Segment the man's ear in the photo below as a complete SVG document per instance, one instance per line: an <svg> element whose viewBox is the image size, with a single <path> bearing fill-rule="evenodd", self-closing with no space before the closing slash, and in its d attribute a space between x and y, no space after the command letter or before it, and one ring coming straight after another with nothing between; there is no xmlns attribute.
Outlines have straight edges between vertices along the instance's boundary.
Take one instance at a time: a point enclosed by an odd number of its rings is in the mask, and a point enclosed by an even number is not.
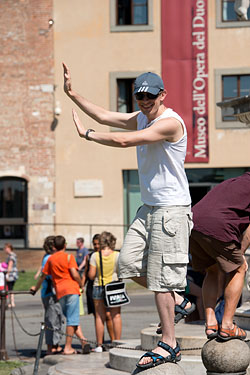
<svg viewBox="0 0 250 375"><path fill-rule="evenodd" d="M161 92L160 96L162 97L160 98L162 102L163 102L168 94L167 90L165 89Z"/></svg>

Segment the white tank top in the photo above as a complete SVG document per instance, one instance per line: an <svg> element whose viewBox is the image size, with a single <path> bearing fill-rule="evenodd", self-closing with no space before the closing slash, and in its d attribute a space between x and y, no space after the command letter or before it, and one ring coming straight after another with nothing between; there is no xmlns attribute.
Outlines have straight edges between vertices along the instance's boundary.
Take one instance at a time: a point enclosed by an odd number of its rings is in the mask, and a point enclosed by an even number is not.
<svg viewBox="0 0 250 375"><path fill-rule="evenodd" d="M147 117L140 112L137 118L137 128L140 130L150 126L161 119L168 118L174 118L181 122L184 130L184 134L181 139L176 142L161 141L156 143L137 146L137 154L139 177L141 193L141 198L143 203L153 206L187 205L191 204L188 181L185 173L184 166L187 144L187 131L183 119L171 109L167 108L161 116L149 123Z"/></svg>

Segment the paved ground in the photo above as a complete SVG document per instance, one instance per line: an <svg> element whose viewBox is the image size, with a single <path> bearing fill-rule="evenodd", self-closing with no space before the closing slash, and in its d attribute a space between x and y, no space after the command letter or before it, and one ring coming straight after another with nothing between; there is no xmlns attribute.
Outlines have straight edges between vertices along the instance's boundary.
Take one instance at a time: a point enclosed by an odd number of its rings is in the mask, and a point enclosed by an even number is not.
<svg viewBox="0 0 250 375"><path fill-rule="evenodd" d="M122 315L123 331L122 338L125 339L140 337L140 330L148 326L152 323L157 323L158 317L154 303L154 298L152 293L145 293L143 294L130 294L131 303L122 308ZM28 333L33 334L39 333L44 312L39 293L35 296L27 295L22 295L15 296L16 307L15 310L16 315L19 319L21 324ZM21 357L25 358L29 358L34 355L37 345L38 337L30 336L23 331L14 316L14 329L16 346ZM6 313L6 346L9 357L15 357L16 355L14 348L11 312L9 309ZM83 331L85 336L90 340L94 342L95 340L95 332L93 315L85 315L80 318ZM108 340L108 335L105 330L105 339ZM85 300L84 297L84 306L86 312L87 310ZM47 345L43 344L43 350L45 351ZM75 345L77 348L78 342L76 339Z"/></svg>
<svg viewBox="0 0 250 375"><path fill-rule="evenodd" d="M18 319L18 322L10 310L6 311L6 349L10 359L18 359L34 364L35 357L38 340L38 336L31 336L39 333L44 312L39 293L35 296L27 295L19 295L15 297L16 305L15 312ZM140 338L140 333L142 329L154 324L158 324L158 316L155 306L153 293L148 292L144 293L143 292L130 294L131 300L131 304L123 307L122 312L123 332L122 337L124 340L129 339L136 339ZM80 356L85 358L80 361L87 361L89 366L98 366L102 368L108 369L108 353L99 354L93 353L89 356ZM95 339L94 320L92 315L85 315L81 317L81 325L85 335L94 345ZM38 375L43 375L47 374L48 369L53 363L53 358L46 364L41 366ZM185 329L192 332L196 330L204 332L203 326L197 327L186 325ZM119 375L123 372L113 372L114 370L109 369L109 375ZM249 299L249 293L245 289L243 299L245 300ZM46 345L43 343L42 352L42 357L45 355ZM74 343L75 348L81 348L76 339ZM105 331L105 339L108 344L108 335ZM85 297L84 299L85 311L87 311ZM178 331L184 326L178 325ZM29 373L33 374L33 365ZM103 375L108 373L104 370ZM63 337L62 343L65 342Z"/></svg>
<svg viewBox="0 0 250 375"><path fill-rule="evenodd" d="M11 360L20 359L26 362L34 363L39 336L30 336L39 333L44 312L39 293L35 296L27 295L19 295L15 296L16 305L14 314L9 310L6 311L6 348L8 355ZM154 303L154 298L153 293L147 292L144 293L140 292L140 294L134 293L130 293L131 303L122 308L122 314L123 332L122 339L140 338L140 332L143 328L147 327L152 323L158 323L158 315ZM83 331L85 336L92 342L94 347L95 337L94 320L92 315L85 315L80 318ZM108 353L104 353L98 360L103 365L108 362ZM38 374L43 375L47 373L48 368L51 364L47 365L43 365ZM43 342L42 351L42 357L45 357L46 346ZM80 350L80 346L77 340L74 340L74 347ZM105 329L105 341L109 344L109 338ZM94 353L90 355L94 363L96 354ZM85 296L84 299L84 306L86 312L87 310ZM64 344L64 337L61 343ZM18 319L16 319L15 314Z"/></svg>

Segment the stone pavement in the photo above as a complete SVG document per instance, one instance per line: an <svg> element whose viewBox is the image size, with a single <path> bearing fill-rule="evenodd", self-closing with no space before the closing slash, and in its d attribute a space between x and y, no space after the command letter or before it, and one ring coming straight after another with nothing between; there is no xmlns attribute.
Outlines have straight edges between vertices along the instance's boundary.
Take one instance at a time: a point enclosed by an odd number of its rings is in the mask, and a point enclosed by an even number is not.
<svg viewBox="0 0 250 375"><path fill-rule="evenodd" d="M109 352L104 352L102 353L92 353L88 355L81 355L81 354L66 356L61 355L53 356L46 356L43 361L39 367L38 375L62 375L60 374L69 375L125 375L130 373L122 371L111 369L109 366ZM12 371L12 375L32 375L33 373L34 365L32 364Z"/></svg>
<svg viewBox="0 0 250 375"><path fill-rule="evenodd" d="M158 322L158 315L155 306L153 293L137 291L130 293L131 303L122 308L123 339L139 338L141 330L151 324ZM31 336L25 333L14 317L13 319L14 327L14 336L12 324L11 312L9 309L6 313L6 348L10 360L17 360L19 359L31 365L25 367L25 371L26 375L33 374L35 355L38 342L38 336ZM15 296L16 307L15 312L23 327L28 333L33 334L39 333L44 311L41 301L40 293L34 296L28 295L19 295ZM47 375L50 367L54 365L54 361L64 361L71 363L70 368L72 368L72 362L75 362L76 357L81 369L86 369L86 361L89 366L99 366L102 374L105 369L105 365L108 361L108 352L101 353L91 353L91 355L82 355L66 357L67 356L55 356L45 357L46 347L44 342L42 349L42 357L40 361L40 367L38 375ZM86 337L93 343L95 342L95 332L93 315L86 315L80 317L81 326ZM108 369L109 374L117 375L125 372ZM79 340L73 340L73 346L78 350L80 349ZM86 300L84 295L84 304L85 312L87 311L86 304ZM105 337L107 343L108 341L108 335L105 328ZM21 372L14 369L14 373L24 373L24 368ZM61 341L64 345L65 337Z"/></svg>
<svg viewBox="0 0 250 375"><path fill-rule="evenodd" d="M39 375L83 375L122 375L131 374L131 371L127 372L125 371L115 370L109 367L109 352L98 353L92 352L91 354L85 355L80 354L67 356L61 355L46 356L42 359L40 361ZM201 324L185 324L184 322L180 322L176 327L176 336L185 338L190 337L205 338L204 331L204 326ZM11 373L14 375L32 375L33 373L34 363L22 368L22 372L18 368ZM190 359L186 356L184 350L182 354L184 360L181 366L185 372L185 367ZM131 346L132 348L134 340L124 340L125 347ZM139 358L142 353L138 350L132 350L132 353ZM154 331L156 327L152 327L152 331ZM138 336L137 338L138 344L139 344ZM201 361L199 357L199 365ZM199 375L203 375L200 372Z"/></svg>
<svg viewBox="0 0 250 375"><path fill-rule="evenodd" d="M129 293L131 301L129 305L124 306L121 311L122 317L122 339L126 340L140 337L140 333L143 328L147 327L152 323L157 323L159 318L155 306L153 293L144 292L139 294L137 293ZM36 296L26 295L21 295L15 296L16 305L15 312L23 327L28 333L33 334L39 333L41 324L43 320L44 311L39 292ZM34 358L38 342L38 336L31 336L25 333L20 327L14 317L14 335L18 354L22 360L27 361ZM6 311L6 347L8 355L11 359L16 359L17 355L15 348L13 337L13 333L11 315L11 311ZM95 342L95 331L93 315L86 315L80 317L80 323L84 334L91 342ZM75 349L80 349L79 342L76 338L73 342ZM44 356L46 349L45 342L42 348L42 353ZM109 337L105 328L105 340L108 341ZM87 312L85 296L84 297L84 306L85 312ZM65 337L62 337L61 343L64 345ZM63 331L66 331L64 326Z"/></svg>
<svg viewBox="0 0 250 375"><path fill-rule="evenodd" d="M87 355L80 354L67 356L61 355L46 356L40 360L40 365L38 375L122 375L131 374L135 366L136 360L145 352L139 351L140 339L136 339L124 340L124 357L130 356L130 363L127 358L122 362L123 349L111 349L111 357L109 352L98 353L92 352ZM191 348L203 347L203 342L207 341L204 332L204 324L188 323L180 322L176 327L176 336L182 348L182 359L178 366L180 366L180 373L184 373L187 375L206 375L206 370L202 363L200 355L189 355L185 349ZM30 364L20 369L16 369L11 373L14 375L33 375L34 364ZM116 370L111 368L109 363L111 358L111 363L116 363L112 359L112 355L116 355L117 350L121 352L117 356L118 366L121 370ZM156 325L146 328L142 334L148 334L151 330L151 336L155 331ZM130 350L125 347L135 348ZM247 336L250 337L250 331Z"/></svg>
<svg viewBox="0 0 250 375"><path fill-rule="evenodd" d="M60 355L44 356L46 348L45 343L43 346L43 356L40 361L38 375L90 375L94 374L99 375L120 375L131 374L130 370L126 371L114 370L109 367L109 352L97 353L92 352L89 356L80 354L68 356ZM144 336L147 336L147 328L158 323L158 315L155 308L153 293L130 294L131 304L126 306L122 309L123 331L123 340L126 346L133 346L133 340L138 341L136 345L140 345L140 337L142 329L146 329ZM12 334L11 313L7 310L6 317L6 346L8 354L11 360L20 358L29 364L21 369L14 369L11 374L20 375L33 375L35 356L38 338L28 336L23 332L15 320L15 339L18 352L16 353L13 346ZM16 313L26 330L30 332L39 332L40 323L43 319L43 310L39 294L34 296L16 296ZM182 320L176 327L176 335L181 342L180 343L182 348L193 346L194 342L189 344L188 339L193 338L205 339L204 328L204 324L185 324ZM94 329L93 316L86 315L81 318L81 325L86 336L90 340L95 341L95 334ZM182 368L189 366L189 362L194 362L192 358L182 351L182 360L180 364ZM139 357L142 353L132 350L132 354ZM200 356L196 356L197 366L201 365ZM191 369L185 373L195 375L197 372ZM76 349L80 348L79 343L73 345ZM247 336L250 338L250 331ZM150 329L154 331L155 327ZM198 372L199 375L204 373ZM107 339L107 332L105 336Z"/></svg>

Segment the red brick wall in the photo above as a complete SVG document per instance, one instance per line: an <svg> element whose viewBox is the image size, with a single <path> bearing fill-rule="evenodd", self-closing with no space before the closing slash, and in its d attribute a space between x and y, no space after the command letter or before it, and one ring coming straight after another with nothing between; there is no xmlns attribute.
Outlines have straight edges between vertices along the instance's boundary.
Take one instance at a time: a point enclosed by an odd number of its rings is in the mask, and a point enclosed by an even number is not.
<svg viewBox="0 0 250 375"><path fill-rule="evenodd" d="M47 176L53 180L55 171L54 133L51 129L51 124L53 120L53 110L54 106L53 99L54 76L53 67L53 26L49 28L49 19L53 19L53 0L0 0L0 7L0 175L10 170L18 170L20 166L24 167L26 176Z"/></svg>

